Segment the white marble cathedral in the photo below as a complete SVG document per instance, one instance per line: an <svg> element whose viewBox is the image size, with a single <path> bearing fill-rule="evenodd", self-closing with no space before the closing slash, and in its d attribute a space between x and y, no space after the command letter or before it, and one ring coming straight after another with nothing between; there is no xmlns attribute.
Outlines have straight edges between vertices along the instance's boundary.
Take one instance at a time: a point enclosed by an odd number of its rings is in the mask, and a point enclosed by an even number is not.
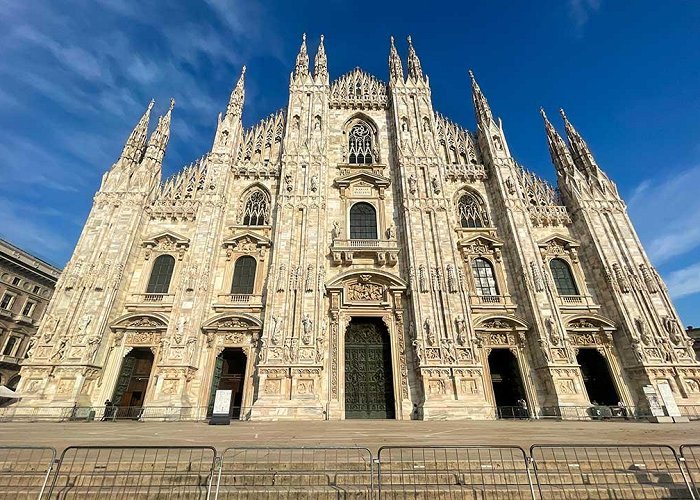
<svg viewBox="0 0 700 500"><path fill-rule="evenodd" d="M563 114L568 145L542 112L559 190L515 163L503 130L472 74L476 132L470 132L433 110L429 81L408 38L407 77L392 39L387 84L357 68L330 83L322 37L311 73L304 39L290 80L288 105L249 129L242 128L245 67L218 122L211 152L162 183L162 162L169 135L172 105L147 138L151 105L131 133L119 159L104 176L76 249L60 280L31 353L21 370L21 407L101 406L108 398L121 407L157 408L206 414L216 389L232 389L231 414L244 419L333 419L356 418L437 419L495 418L497 409L526 403L532 413L548 413L556 407L585 407L593 403L645 407L643 387L669 383L678 404L700 404L700 369L664 284L648 260L614 184L598 166L586 143Z"/></svg>

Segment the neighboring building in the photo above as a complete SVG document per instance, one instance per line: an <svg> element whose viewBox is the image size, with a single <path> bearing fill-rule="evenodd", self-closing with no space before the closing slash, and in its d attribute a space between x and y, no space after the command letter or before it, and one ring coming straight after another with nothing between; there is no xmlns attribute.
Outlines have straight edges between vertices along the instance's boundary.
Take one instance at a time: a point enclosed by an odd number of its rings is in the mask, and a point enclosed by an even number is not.
<svg viewBox="0 0 700 500"><path fill-rule="evenodd" d="M0 384L15 390L20 379L19 373L21 364L30 348L36 341L37 328L52 295L61 271L53 266L3 240L0 239Z"/></svg>
<svg viewBox="0 0 700 500"><path fill-rule="evenodd" d="M544 115L546 134L560 191L518 165L510 152L504 131L472 75L476 131L468 131L433 110L430 85L409 39L406 77L392 39L387 84L357 68L330 83L322 42L311 74L305 40L291 75L288 106L249 129L243 129L244 73L237 82L225 112L219 118L211 152L162 183L162 162L169 135L172 105L148 138L149 108L134 129L115 165L105 174L86 224L40 329L40 341L22 372L23 406L100 406L108 398L120 406L171 408L209 408L216 389L232 389L232 414L254 419L422 418L427 419L494 418L495 408L515 406L525 400L530 409L601 404L645 405L642 386L669 382L679 404L700 404L700 367L664 285L642 247L615 186L598 165L585 142L564 115L567 145Z"/></svg>
<svg viewBox="0 0 700 500"><path fill-rule="evenodd" d="M692 338L693 344L693 348L695 352L696 359L700 360L700 328L695 328L692 326L687 326L686 333L691 340Z"/></svg>

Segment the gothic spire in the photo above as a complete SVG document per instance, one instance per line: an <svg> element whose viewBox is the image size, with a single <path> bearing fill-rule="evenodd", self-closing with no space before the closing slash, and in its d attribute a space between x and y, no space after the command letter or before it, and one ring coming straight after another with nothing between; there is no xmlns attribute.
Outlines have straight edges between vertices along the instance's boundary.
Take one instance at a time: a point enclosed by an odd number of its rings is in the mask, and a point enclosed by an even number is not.
<svg viewBox="0 0 700 500"><path fill-rule="evenodd" d="M564 171L571 172L574 167L569 149L563 139L556 130L548 119L543 108L541 106L540 113L544 122L550 155L553 163L557 171Z"/></svg>
<svg viewBox="0 0 700 500"><path fill-rule="evenodd" d="M390 38L390 47L389 64L390 80L391 82L398 81L403 81L403 72L402 63L396 48L394 44L394 38L392 35Z"/></svg>
<svg viewBox="0 0 700 500"><path fill-rule="evenodd" d="M567 138L573 154L573 160L577 167L589 174L597 176L599 169L588 146L582 137L568 119L563 109L560 109L560 113L564 121Z"/></svg>
<svg viewBox="0 0 700 500"><path fill-rule="evenodd" d="M477 122L487 124L493 121L493 116L490 107L486 98L482 92L476 80L473 72L469 69L469 75L471 80L472 90L472 94L476 117L477 117Z"/></svg>
<svg viewBox="0 0 700 500"><path fill-rule="evenodd" d="M243 66L240 76L231 94L227 108L226 115L231 116L241 117L245 96L245 90L244 86L245 80L246 66Z"/></svg>
<svg viewBox="0 0 700 500"><path fill-rule="evenodd" d="M119 160L125 160L135 162L139 162L143 155L146 143L150 114L155 101L151 100L146 110L133 130L126 142Z"/></svg>
<svg viewBox="0 0 700 500"><path fill-rule="evenodd" d="M418 80L422 80L423 76L421 65L420 61L413 46L411 36L408 36L407 40L408 42L408 77Z"/></svg>
<svg viewBox="0 0 700 500"><path fill-rule="evenodd" d="M327 81L328 77L327 57L326 55L324 45L324 35L320 35L320 41L319 46L315 57L314 64L314 78L318 79L321 78Z"/></svg>
<svg viewBox="0 0 700 500"><path fill-rule="evenodd" d="M165 114L159 118L157 126L153 133L152 133L148 142L148 147L146 151L146 158L153 160L158 164L162 163L166 148L169 140L171 119L172 111L176 101L171 97L169 108Z"/></svg>
<svg viewBox="0 0 700 500"><path fill-rule="evenodd" d="M294 77L305 76L309 74L309 59L307 51L306 42L306 35L305 32L302 36L302 42L299 53L297 55L294 73Z"/></svg>

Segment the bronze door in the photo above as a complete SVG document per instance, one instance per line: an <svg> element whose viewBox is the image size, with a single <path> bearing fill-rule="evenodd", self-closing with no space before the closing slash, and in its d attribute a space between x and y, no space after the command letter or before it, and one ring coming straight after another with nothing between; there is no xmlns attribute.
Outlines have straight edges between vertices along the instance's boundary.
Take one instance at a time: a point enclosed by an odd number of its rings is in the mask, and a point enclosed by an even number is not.
<svg viewBox="0 0 700 500"><path fill-rule="evenodd" d="M346 334L345 349L345 417L349 419L388 419L395 418L394 400L391 363L391 356L388 333L381 320L373 318L359 318L351 321Z"/></svg>

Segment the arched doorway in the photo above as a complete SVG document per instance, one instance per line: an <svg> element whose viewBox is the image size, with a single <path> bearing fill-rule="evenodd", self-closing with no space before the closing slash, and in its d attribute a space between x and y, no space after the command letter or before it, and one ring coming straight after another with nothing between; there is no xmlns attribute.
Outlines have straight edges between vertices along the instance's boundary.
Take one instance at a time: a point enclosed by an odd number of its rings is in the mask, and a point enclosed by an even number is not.
<svg viewBox="0 0 700 500"><path fill-rule="evenodd" d="M588 394L589 400L592 404L611 406L617 405L620 399L611 376L607 360L597 349L591 348L580 348L577 357L577 361L581 367L581 371L585 387Z"/></svg>
<svg viewBox="0 0 700 500"><path fill-rule="evenodd" d="M488 360L489 370L492 384L495 404L497 408L497 413L499 418L518 418L527 417L527 409L523 406L521 402L526 400L521 374L516 357L510 349L502 348L495 348L489 353Z"/></svg>
<svg viewBox="0 0 700 500"><path fill-rule="evenodd" d="M345 419L395 419L395 407L389 336L386 326L379 318L360 317L351 319L345 335Z"/></svg>
<svg viewBox="0 0 700 500"><path fill-rule="evenodd" d="M213 410L216 392L218 390L232 390L229 414L232 419L239 419L241 414L241 408L243 396L246 371L247 358L243 350L239 348L226 348L219 355L216 360L212 382L207 416L211 417Z"/></svg>
<svg viewBox="0 0 700 500"><path fill-rule="evenodd" d="M141 415L153 365L154 357L150 348L134 348L124 357L111 402L118 408L116 418L129 418L138 419Z"/></svg>

